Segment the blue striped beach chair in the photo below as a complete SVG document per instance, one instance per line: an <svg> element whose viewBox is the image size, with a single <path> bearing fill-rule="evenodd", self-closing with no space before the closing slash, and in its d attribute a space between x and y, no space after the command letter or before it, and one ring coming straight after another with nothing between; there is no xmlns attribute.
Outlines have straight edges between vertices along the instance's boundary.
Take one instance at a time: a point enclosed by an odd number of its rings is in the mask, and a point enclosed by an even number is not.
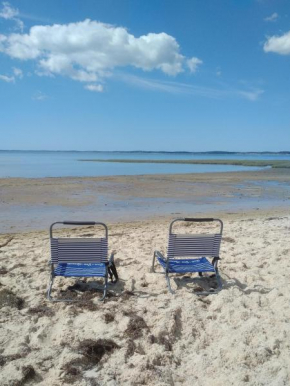
<svg viewBox="0 0 290 386"><path fill-rule="evenodd" d="M53 282L56 277L64 277L68 278L75 277L95 277L104 278L103 295L100 300L104 300L107 294L108 278L109 274L113 283L117 283L118 277L114 262L114 251L108 260L108 228L104 223L98 222L89 222L65 221L63 222L56 222L51 225L50 230L51 256L51 272L49 286L47 292L47 298L51 301L73 301L68 299L53 299L51 296ZM102 226L105 231L105 237L99 238L57 238L53 237L53 227L58 224L69 225L79 225Z"/></svg>
<svg viewBox="0 0 290 386"><path fill-rule="evenodd" d="M199 292L196 294L205 295L220 292L222 285L218 269L219 253L223 228L223 223L220 219L208 218L179 218L172 221L169 228L169 238L167 255L167 259L158 251L154 252L152 267L152 271L155 272L155 262L156 258L164 270L169 291L173 293L175 292L171 289L169 274L197 273L202 277L204 273L211 273L215 276L217 283L217 288L206 291ZM191 222L213 222L215 221L219 223L219 233L209 234L177 234L172 232L173 224L180 221ZM208 257L213 260L209 262Z"/></svg>

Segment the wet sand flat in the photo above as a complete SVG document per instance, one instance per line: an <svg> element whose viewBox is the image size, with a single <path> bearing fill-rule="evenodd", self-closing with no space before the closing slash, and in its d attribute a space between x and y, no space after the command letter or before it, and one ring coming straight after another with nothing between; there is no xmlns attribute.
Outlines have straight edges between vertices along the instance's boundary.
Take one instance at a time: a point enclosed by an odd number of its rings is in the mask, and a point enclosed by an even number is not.
<svg viewBox="0 0 290 386"><path fill-rule="evenodd" d="M196 174L123 176L110 177L21 179L17 178L0 179L0 232L10 232L25 231L47 228L52 221L59 220L72 219L76 220L93 219L100 219L104 221L129 221L150 218L160 218L183 215L195 215L219 213L238 213L248 211L266 211L275 209L283 212L290 204L290 169L268 169L262 171Z"/></svg>

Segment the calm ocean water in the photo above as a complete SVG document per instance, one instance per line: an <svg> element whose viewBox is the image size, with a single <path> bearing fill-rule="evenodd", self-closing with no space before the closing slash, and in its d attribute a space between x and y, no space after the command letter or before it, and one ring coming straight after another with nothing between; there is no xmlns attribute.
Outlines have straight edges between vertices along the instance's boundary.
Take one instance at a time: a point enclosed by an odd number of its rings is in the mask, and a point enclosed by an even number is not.
<svg viewBox="0 0 290 386"><path fill-rule="evenodd" d="M79 162L79 159L164 159L240 159L258 160L263 159L286 160L290 160L290 155L274 154L243 154L239 153L233 154L191 153L166 153L158 152L154 153L136 152L87 152L65 151L0 151L0 178L16 177L29 178L54 177L81 177L102 176L156 174L194 173L241 171L254 170L260 168L226 165L185 165L163 164L135 164L113 163Z"/></svg>

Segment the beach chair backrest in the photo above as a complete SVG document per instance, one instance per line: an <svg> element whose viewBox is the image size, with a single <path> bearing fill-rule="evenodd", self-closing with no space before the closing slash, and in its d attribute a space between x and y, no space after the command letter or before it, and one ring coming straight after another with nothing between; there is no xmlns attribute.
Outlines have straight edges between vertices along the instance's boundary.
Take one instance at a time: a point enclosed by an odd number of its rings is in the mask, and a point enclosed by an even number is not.
<svg viewBox="0 0 290 386"><path fill-rule="evenodd" d="M53 223L50 230L51 250L51 261L53 264L66 263L106 263L108 260L108 233L106 225L102 223L90 222L64 222L60 223ZM80 225L102 225L105 229L105 237L101 238L53 238L52 228L55 224Z"/></svg>
<svg viewBox="0 0 290 386"><path fill-rule="evenodd" d="M173 259L177 257L218 257L219 253L222 235L223 225L222 221L218 219L206 218L186 218L182 219L177 219L173 221L170 225L169 235L168 252L168 258ZM220 232L212 234L177 234L172 232L173 223L177 221L205 222L214 221L218 221L220 224Z"/></svg>

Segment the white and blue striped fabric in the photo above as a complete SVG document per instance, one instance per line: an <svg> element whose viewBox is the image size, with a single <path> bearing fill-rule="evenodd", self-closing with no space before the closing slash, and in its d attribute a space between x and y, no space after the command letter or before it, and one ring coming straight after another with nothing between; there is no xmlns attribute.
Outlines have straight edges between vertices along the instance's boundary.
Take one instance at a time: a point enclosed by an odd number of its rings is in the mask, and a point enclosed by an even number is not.
<svg viewBox="0 0 290 386"><path fill-rule="evenodd" d="M107 238L60 238L51 238L51 263L57 265L54 271L55 276L76 277L91 277L95 276L104 277L106 276L106 264L108 261L108 242Z"/></svg>
<svg viewBox="0 0 290 386"><path fill-rule="evenodd" d="M169 234L168 253L169 259L173 259L176 257L198 257L202 256L213 257L218 257L220 248L221 240L221 234L205 234L195 235L173 234Z"/></svg>
<svg viewBox="0 0 290 386"><path fill-rule="evenodd" d="M108 242L106 238L95 239L85 238L51 238L51 262L55 264L62 263L104 263L108 261Z"/></svg>
<svg viewBox="0 0 290 386"><path fill-rule="evenodd" d="M170 273L175 273L198 272L215 272L213 265L204 257L197 259L185 259L169 260L168 271ZM167 264L166 260L158 256L157 258L159 262L166 271L166 269Z"/></svg>
<svg viewBox="0 0 290 386"><path fill-rule="evenodd" d="M62 263L58 264L54 271L55 276L76 277L105 277L106 275L106 266L104 263L94 264L86 264L66 263Z"/></svg>
<svg viewBox="0 0 290 386"><path fill-rule="evenodd" d="M214 266L212 264L206 257L214 258L219 256L219 253L222 234L202 234L198 235L182 234L169 234L169 239L167 256L169 260L168 267L168 273L175 273L198 272L215 272ZM157 257L159 262L166 271L167 263L166 259L162 259L161 257ZM182 257L187 257L187 259L179 259Z"/></svg>

